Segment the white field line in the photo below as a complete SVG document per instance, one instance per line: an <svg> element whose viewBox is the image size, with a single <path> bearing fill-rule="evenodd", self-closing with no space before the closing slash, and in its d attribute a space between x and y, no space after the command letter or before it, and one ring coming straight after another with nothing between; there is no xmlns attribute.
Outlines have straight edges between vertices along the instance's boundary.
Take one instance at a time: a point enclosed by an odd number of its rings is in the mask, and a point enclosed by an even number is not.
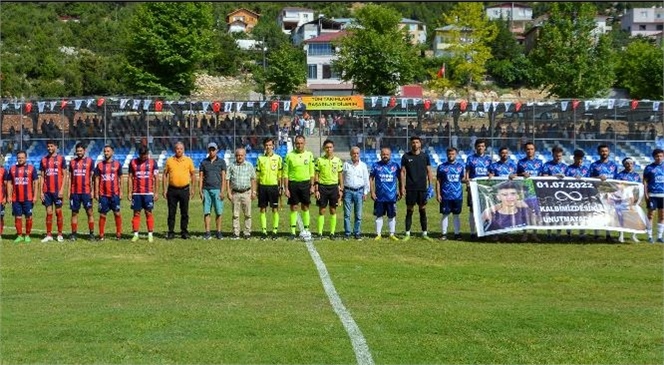
<svg viewBox="0 0 664 365"><path fill-rule="evenodd" d="M45 230L32 228L31 231L34 232L46 232ZM15 230L17 229L13 226L6 226L3 228L8 229ZM23 230L25 230L25 226L24 225Z"/></svg>
<svg viewBox="0 0 664 365"><path fill-rule="evenodd" d="M340 319L345 329L351 340L352 346L355 353L358 365L374 365L373 359L365 339L360 329L343 303L335 288L324 263L314 246L313 241L305 241L310 255L316 266L325 291L334 310Z"/></svg>

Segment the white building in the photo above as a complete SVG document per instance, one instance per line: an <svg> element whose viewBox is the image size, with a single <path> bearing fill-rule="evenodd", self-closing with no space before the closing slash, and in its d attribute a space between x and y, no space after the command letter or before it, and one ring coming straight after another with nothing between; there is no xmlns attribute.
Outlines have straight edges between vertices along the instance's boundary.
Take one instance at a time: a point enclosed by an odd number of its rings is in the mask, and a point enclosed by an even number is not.
<svg viewBox="0 0 664 365"><path fill-rule="evenodd" d="M307 8L295 7L284 7L277 17L277 22L285 34L291 34L292 31L302 24L307 23L315 19L313 10Z"/></svg>
<svg viewBox="0 0 664 365"><path fill-rule="evenodd" d="M338 32L342 30L342 23L341 23L319 16L319 18L303 24L297 27L291 34L291 39L294 45L300 45L304 41L325 34Z"/></svg>
<svg viewBox="0 0 664 365"><path fill-rule="evenodd" d="M352 94L353 84L342 81L339 75L331 69L332 62L337 56L337 50L334 42L345 35L345 31L323 34L317 37L309 39L303 41L306 55L307 69L307 87L312 91L313 95L348 95Z"/></svg>
<svg viewBox="0 0 664 365"><path fill-rule="evenodd" d="M399 24L399 29L406 29L412 40L412 44L416 45L426 43L427 32L425 24L419 21L411 19L402 18Z"/></svg>
<svg viewBox="0 0 664 365"><path fill-rule="evenodd" d="M627 11L621 19L621 29L628 31L632 37L638 35L649 36L654 35L663 31L664 29L664 9L661 7L643 8L634 8Z"/></svg>

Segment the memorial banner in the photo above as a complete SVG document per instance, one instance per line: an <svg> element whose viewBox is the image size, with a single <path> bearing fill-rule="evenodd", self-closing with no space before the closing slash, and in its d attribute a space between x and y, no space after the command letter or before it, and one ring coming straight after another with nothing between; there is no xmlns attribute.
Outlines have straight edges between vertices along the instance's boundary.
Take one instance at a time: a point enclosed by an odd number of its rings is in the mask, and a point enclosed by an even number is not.
<svg viewBox="0 0 664 365"><path fill-rule="evenodd" d="M595 229L641 233L645 233L647 217L640 205L643 198L643 185L640 183L616 180L605 180L586 178L533 177L528 179L518 178L511 180L503 178L483 178L475 179L470 182L474 218L478 236L484 236L528 229Z"/></svg>

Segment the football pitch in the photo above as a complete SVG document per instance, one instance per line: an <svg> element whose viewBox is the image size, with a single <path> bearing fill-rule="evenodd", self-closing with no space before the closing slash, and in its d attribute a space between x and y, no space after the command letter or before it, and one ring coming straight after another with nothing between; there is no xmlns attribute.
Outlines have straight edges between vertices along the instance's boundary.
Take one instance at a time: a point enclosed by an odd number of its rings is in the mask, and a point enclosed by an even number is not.
<svg viewBox="0 0 664 365"><path fill-rule="evenodd" d="M409 241L373 240L372 202L365 202L363 225L364 240L316 240L311 243L285 238L263 241L256 238L260 224L257 208L253 215L254 239L229 240L231 203L224 202L223 240L201 240L203 228L201 202L196 198L190 204L190 240L163 240L166 229L166 201L162 198L155 204L156 242L149 244L144 236L136 243L130 243L131 214L127 200L123 200L124 241L90 242L83 237L75 242L39 243L44 231L35 231L31 244L13 244L14 230L7 228L0 252L1 294L0 363L115 364L345 364L349 363L378 364L538 363L651 364L664 362L663 244L554 243L495 243L460 241L420 240L418 212L413 219L414 238ZM434 238L440 236L440 216L437 202L428 204L429 230ZM35 230L44 230L44 207L35 206ZM399 202L397 233L403 233L405 207ZM281 209L281 232L287 232L288 209ZM84 211L79 217L79 236L86 234ZM107 237L113 237L114 220L107 219ZM462 214L462 232L468 232L467 210ZM65 207L65 233L69 233L70 211ZM314 234L318 208L312 207L311 220ZM337 231L343 231L343 214L339 208ZM7 212L6 226L13 227L13 218ZM140 231L145 232L144 215Z"/></svg>

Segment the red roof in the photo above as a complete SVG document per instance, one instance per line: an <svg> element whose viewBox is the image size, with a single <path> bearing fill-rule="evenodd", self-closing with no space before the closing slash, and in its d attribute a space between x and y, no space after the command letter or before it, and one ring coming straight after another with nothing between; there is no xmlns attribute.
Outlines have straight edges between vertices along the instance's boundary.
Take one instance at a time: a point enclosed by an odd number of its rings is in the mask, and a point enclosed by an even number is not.
<svg viewBox="0 0 664 365"><path fill-rule="evenodd" d="M347 34L347 32L345 31L341 31L337 32L331 33L326 33L316 37L305 40L304 43L327 43L342 37L343 36Z"/></svg>
<svg viewBox="0 0 664 365"><path fill-rule="evenodd" d="M422 98L423 94L423 90L422 86L418 85L403 85L402 87L401 96L404 97L418 98Z"/></svg>

